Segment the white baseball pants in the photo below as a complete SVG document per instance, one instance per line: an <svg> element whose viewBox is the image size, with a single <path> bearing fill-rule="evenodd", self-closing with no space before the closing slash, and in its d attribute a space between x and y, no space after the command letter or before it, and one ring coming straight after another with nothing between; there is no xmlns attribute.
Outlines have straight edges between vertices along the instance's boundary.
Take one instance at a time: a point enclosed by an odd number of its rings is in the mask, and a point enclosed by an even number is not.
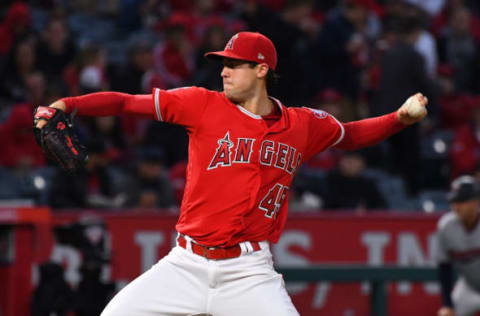
<svg viewBox="0 0 480 316"><path fill-rule="evenodd" d="M299 315L286 291L282 276L274 271L272 257L267 242L261 242L261 250L254 252L246 252L237 258L221 260L209 260L178 246L172 249L168 255L162 259L151 268L122 289L110 302L100 316L182 316L204 314L215 316L295 316Z"/></svg>

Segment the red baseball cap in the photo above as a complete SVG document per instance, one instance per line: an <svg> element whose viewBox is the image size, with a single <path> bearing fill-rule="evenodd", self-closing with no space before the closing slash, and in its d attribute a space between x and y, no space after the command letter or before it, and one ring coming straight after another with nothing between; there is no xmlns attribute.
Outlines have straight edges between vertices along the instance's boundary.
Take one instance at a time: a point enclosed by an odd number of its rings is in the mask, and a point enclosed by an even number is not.
<svg viewBox="0 0 480 316"><path fill-rule="evenodd" d="M223 51L208 52L204 56L208 58L216 58L223 57L242 60L251 61L259 63L266 63L271 69L275 70L277 62L277 56L275 47L271 40L265 36L257 32L239 32L230 39L226 45Z"/></svg>

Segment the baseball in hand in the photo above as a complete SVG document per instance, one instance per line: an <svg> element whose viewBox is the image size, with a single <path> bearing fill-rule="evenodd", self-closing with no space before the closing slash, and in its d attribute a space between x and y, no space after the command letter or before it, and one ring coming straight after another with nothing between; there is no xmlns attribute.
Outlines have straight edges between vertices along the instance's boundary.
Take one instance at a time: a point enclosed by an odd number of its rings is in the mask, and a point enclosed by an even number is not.
<svg viewBox="0 0 480 316"><path fill-rule="evenodd" d="M412 117L413 118L419 118L423 116L427 110L426 110L425 106L420 103L418 95L414 95L409 98L406 103L407 111L408 115Z"/></svg>

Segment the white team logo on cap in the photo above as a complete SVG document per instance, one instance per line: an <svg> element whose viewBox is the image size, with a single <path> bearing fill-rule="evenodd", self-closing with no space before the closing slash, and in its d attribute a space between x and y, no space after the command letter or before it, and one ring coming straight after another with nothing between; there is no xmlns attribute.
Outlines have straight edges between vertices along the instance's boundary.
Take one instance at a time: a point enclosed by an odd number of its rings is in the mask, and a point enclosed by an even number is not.
<svg viewBox="0 0 480 316"><path fill-rule="evenodd" d="M230 49L228 50L233 50L235 40L238 38L238 34L237 34L233 36L232 37L228 42L225 47L225 50Z"/></svg>
<svg viewBox="0 0 480 316"><path fill-rule="evenodd" d="M261 60L264 60L265 58L263 54L259 53L258 54L257 58Z"/></svg>

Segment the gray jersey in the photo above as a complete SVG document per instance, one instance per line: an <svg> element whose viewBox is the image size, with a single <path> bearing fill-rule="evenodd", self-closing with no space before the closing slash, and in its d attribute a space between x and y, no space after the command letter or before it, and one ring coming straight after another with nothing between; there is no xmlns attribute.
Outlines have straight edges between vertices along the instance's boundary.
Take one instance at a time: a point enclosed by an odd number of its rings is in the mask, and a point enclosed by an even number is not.
<svg viewBox="0 0 480 316"><path fill-rule="evenodd" d="M437 229L438 245L438 250L436 256L437 263L448 262L453 263L459 275L464 278L467 283L473 288L480 293L480 223L473 230L467 231L465 227L454 211L451 211L440 218Z"/></svg>

